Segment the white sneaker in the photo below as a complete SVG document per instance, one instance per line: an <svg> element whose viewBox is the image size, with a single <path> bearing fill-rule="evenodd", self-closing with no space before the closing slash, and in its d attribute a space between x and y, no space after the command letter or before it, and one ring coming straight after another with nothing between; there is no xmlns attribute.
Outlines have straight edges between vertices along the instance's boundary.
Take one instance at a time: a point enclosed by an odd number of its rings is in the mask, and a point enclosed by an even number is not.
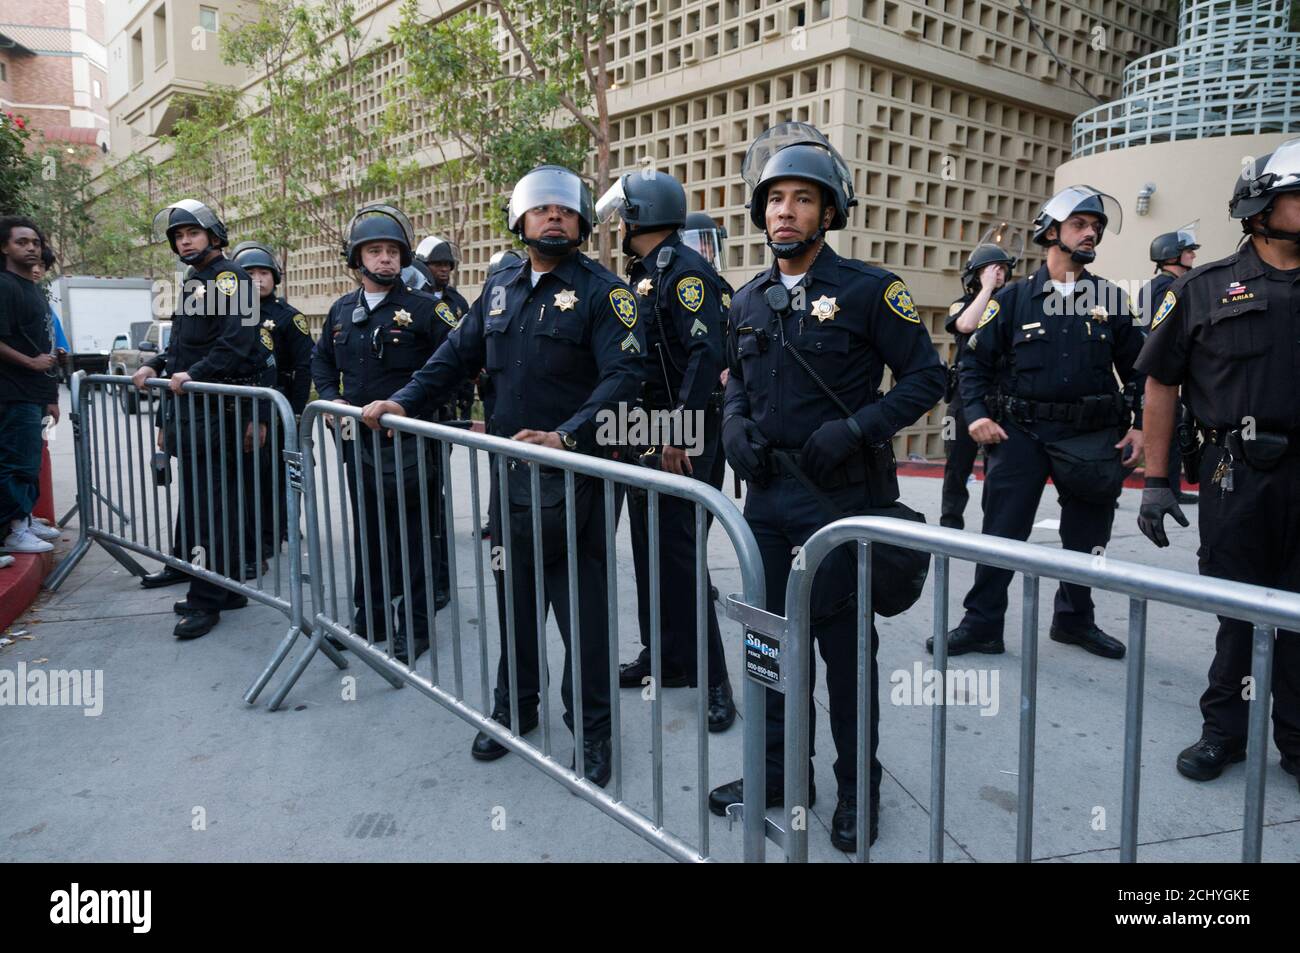
<svg viewBox="0 0 1300 953"><path fill-rule="evenodd" d="M30 534L35 536L39 539L47 541L56 541L61 539L61 531L45 523L37 521L29 516L26 522L26 529Z"/></svg>
<svg viewBox="0 0 1300 953"><path fill-rule="evenodd" d="M0 555L0 569L6 568L15 562L14 556L8 555Z"/></svg>
<svg viewBox="0 0 1300 953"><path fill-rule="evenodd" d="M40 539L23 529L12 531L0 545L0 549L12 553L43 553L53 551L54 547L51 543Z"/></svg>

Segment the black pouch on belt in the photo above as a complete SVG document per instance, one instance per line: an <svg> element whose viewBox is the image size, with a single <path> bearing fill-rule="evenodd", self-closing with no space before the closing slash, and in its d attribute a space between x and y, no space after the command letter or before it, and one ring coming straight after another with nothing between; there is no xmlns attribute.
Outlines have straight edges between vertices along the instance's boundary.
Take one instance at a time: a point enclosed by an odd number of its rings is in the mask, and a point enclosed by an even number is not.
<svg viewBox="0 0 1300 953"><path fill-rule="evenodd" d="M1114 445L1117 441L1117 429L1106 429L1078 434L1061 440L1045 443L1044 447L1050 459L1050 471L1052 479L1063 495L1083 502L1097 504L1111 502L1118 498L1124 475L1120 452Z"/></svg>
<svg viewBox="0 0 1300 953"><path fill-rule="evenodd" d="M1246 439L1240 431L1233 431L1228 438L1230 450L1246 462L1250 467L1262 471L1275 469L1288 451L1291 442L1286 434L1255 432L1251 439Z"/></svg>

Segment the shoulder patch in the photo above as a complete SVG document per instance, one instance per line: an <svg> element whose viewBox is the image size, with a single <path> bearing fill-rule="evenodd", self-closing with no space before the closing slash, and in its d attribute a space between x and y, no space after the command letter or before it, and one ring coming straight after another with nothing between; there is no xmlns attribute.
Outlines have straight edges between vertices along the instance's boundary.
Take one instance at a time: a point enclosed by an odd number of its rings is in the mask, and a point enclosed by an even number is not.
<svg viewBox="0 0 1300 953"><path fill-rule="evenodd" d="M294 315L293 324L303 335L310 336L310 331L306 319L300 312Z"/></svg>
<svg viewBox="0 0 1300 953"><path fill-rule="evenodd" d="M232 271L224 271L217 275L214 282L218 290L225 296L233 296L238 284L238 276Z"/></svg>
<svg viewBox="0 0 1300 953"><path fill-rule="evenodd" d="M637 318L636 302L632 294L627 289L619 287L610 292L609 299L615 313L623 324L630 329L635 326Z"/></svg>
<svg viewBox="0 0 1300 953"><path fill-rule="evenodd" d="M454 329L459 326L460 320L456 315L452 308L444 301L439 301L435 306L434 311L440 319Z"/></svg>
<svg viewBox="0 0 1300 953"><path fill-rule="evenodd" d="M676 284L676 293L680 302L689 312L694 313L699 311L704 301L704 288L702 280L697 277L684 277Z"/></svg>
<svg viewBox="0 0 1300 953"><path fill-rule="evenodd" d="M961 301L955 301L950 307L948 313L950 317L958 315L962 311L964 310L965 306Z"/></svg>
<svg viewBox="0 0 1300 953"><path fill-rule="evenodd" d="M262 345L269 351L273 351L274 349L273 339L269 330L264 327L260 329L260 337Z"/></svg>
<svg viewBox="0 0 1300 953"><path fill-rule="evenodd" d="M1000 306L996 300L990 300L986 308L977 325L977 330L983 327L995 319L1000 310Z"/></svg>
<svg viewBox="0 0 1300 953"><path fill-rule="evenodd" d="M1159 326L1172 311L1177 302L1177 298L1173 291L1171 290L1166 292L1165 296L1160 306L1154 315L1151 326L1152 330Z"/></svg>
<svg viewBox="0 0 1300 953"><path fill-rule="evenodd" d="M887 305L898 315L909 322L920 324L920 318L917 313L909 291L902 280L896 280L889 285L884 294L884 299Z"/></svg>

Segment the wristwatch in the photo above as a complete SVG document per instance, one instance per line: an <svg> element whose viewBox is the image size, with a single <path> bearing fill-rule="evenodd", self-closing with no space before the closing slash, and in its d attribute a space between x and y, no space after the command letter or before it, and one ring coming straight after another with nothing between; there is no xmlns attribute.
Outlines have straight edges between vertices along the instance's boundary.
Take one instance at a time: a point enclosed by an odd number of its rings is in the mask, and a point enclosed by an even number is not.
<svg viewBox="0 0 1300 953"><path fill-rule="evenodd" d="M565 448L569 450L576 450L577 446L577 441L572 435L564 431L557 431L558 434Z"/></svg>

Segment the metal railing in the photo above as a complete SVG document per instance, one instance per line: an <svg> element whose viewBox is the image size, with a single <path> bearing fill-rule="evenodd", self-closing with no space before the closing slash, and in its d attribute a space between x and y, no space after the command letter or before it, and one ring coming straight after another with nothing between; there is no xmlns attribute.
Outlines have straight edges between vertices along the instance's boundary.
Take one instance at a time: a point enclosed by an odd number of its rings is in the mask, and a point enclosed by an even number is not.
<svg viewBox="0 0 1300 953"><path fill-rule="evenodd" d="M736 506L714 488L699 480L589 455L556 450L425 421L386 415L379 431L364 427L358 407L316 400L306 408L301 420L302 479L309 567L312 638L274 693L272 707L282 702L328 634L338 639L395 687L413 687L674 858L685 861L709 860L709 745L707 729L707 527L710 516L725 531L735 551L745 600L762 604L765 580L756 541ZM659 689L650 693L650 802L647 810L629 803L618 668L619 622L616 531L624 491L645 491L649 514L649 590L660 593L659 508L661 496L679 497L693 504L695 530L697 662L695 787L698 834L694 842L665 827L663 699ZM566 570L574 764L557 757L549 692L546 628L548 589L543 548L559 530L543 531L542 473L563 477L563 556ZM588 480L588 518L601 520L603 531L608 671L583 673L579 580L578 480ZM585 778L583 688L591 678L609 679L612 773L607 791ZM510 728L491 718L495 699L489 681L491 656L487 620L487 560L503 594ZM517 630L525 619L536 632L540 740L536 746L512 730L521 727ZM479 467L484 454L498 504L503 496L517 519L492 516L499 542L486 559L479 535L485 500ZM745 680L745 756L762 762L765 701L761 687ZM463 606L454 534L458 512L467 502L473 538L473 597ZM433 611L439 520L447 530L451 599L443 611ZM664 684L659 598L650 605L650 653L652 686ZM473 613L477 628L478 705L468 700L465 621ZM531 561L533 606L517 604L516 574ZM451 480L450 453L458 445L468 456L468 487ZM525 470L529 489L526 519L513 505L509 488L520 483ZM377 493L386 455L391 460L395 485ZM425 630L421 630L416 587L423 587ZM428 640L428 660L418 654L421 634ZM409 470L419 492L401 488ZM368 536L377 529L382 538L373 546ZM366 624L358 632L356 609ZM531 544L531 559L519 548ZM377 505L377 520L366 512Z"/></svg>
<svg viewBox="0 0 1300 953"><path fill-rule="evenodd" d="M249 689L250 702L267 682L303 628L299 494L280 484L293 479L301 463L294 414L285 396L269 388L188 382L180 395L170 392L167 380L149 379L144 395L123 375L88 375L83 371L73 375L71 422L74 434L79 535L73 549L44 582L47 588L57 590L94 543L100 545L136 578L147 573L132 555L143 556L282 611L290 624L271 661ZM271 452L283 445L283 467L262 452L243 453L239 443L246 428L257 434L264 425ZM275 526L276 552L267 554L262 546L266 519ZM341 669L348 664L333 646L325 645L326 654ZM167 462L154 462L160 438L170 447ZM201 428L182 424L199 419L223 423ZM278 553L279 526L288 538L283 557ZM198 495L208 500L204 513L192 513ZM185 491L191 480L199 481L192 494Z"/></svg>
<svg viewBox="0 0 1300 953"><path fill-rule="evenodd" d="M786 694L784 824L766 821L770 833L784 845L787 861L807 861L807 825L791 821L808 801L808 714L810 639L810 597L814 575L825 558L840 545L856 544L858 560L858 606L870 605L872 544L880 543L934 554L933 599L934 669L948 678L946 630L949 595L949 559L956 558L1023 574L1022 652L1016 858L1021 863L1032 859L1039 580L1047 578L1129 595L1129 615L1120 860L1136 861L1148 602L1155 601L1249 622L1253 625L1252 677L1256 687L1249 710L1242 858L1257 863L1261 857L1264 789L1274 639L1277 629L1300 630L1300 594L1156 568L1093 555L1046 548L1038 545L882 517L853 517L827 525L808 539L788 579L784 619L731 598L727 613L753 631L779 641ZM865 685L870 663L868 612L857 612L858 726L857 859L868 861L866 767L872 698ZM932 717L930 807L930 860L943 860L946 736L945 692L939 691ZM752 780L747 763L745 816L751 818L748 797Z"/></svg>

